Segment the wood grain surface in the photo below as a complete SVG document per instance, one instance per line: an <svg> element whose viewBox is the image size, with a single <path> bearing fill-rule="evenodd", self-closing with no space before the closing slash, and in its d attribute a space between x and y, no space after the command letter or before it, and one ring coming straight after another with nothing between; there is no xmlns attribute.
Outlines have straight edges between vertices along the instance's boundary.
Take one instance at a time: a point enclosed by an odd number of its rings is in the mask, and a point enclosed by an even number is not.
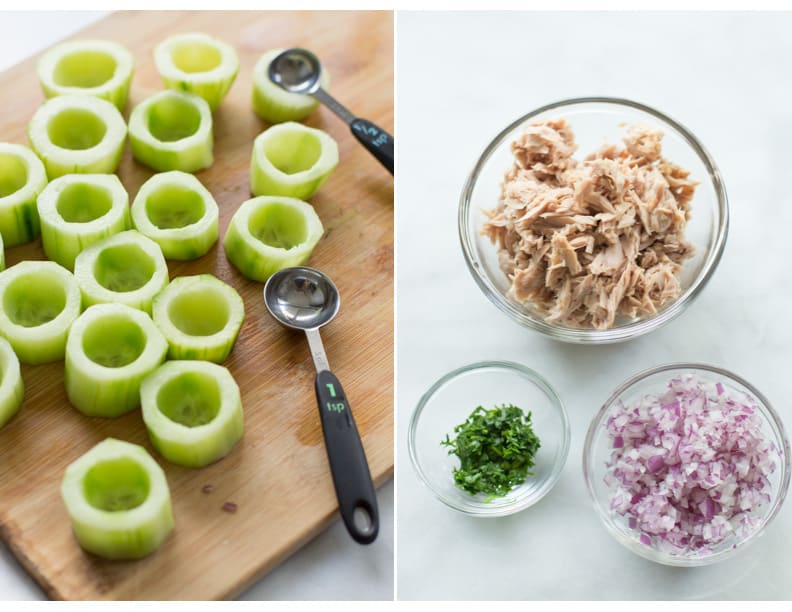
<svg viewBox="0 0 792 612"><path fill-rule="evenodd" d="M244 440L224 459L199 471L170 465L152 451L138 410L115 420L85 418L69 405L64 392L62 362L41 366L22 366L26 391L22 411L0 431L0 535L51 598L66 599L215 599L230 598L316 535L338 515L314 395L312 362L303 334L280 328L264 309L261 284L246 280L229 264L220 243L205 256L192 262L169 262L171 277L209 272L234 286L245 299L246 319L234 351L226 363L241 387L246 425ZM74 36L112 39L127 46L137 60L127 117L131 107L162 88L152 57L154 46L168 35L202 30L236 46L242 64L234 86L214 117L215 163L197 175L213 194L219 204L221 241L233 212L249 195L248 166L253 138L267 127L250 109L252 67L261 53L274 47L303 46L313 50L332 74L332 93L356 113L393 132L393 28L391 12L126 12L113 15ZM346 388L376 484L389 479L393 464L393 179L355 140L344 125L323 107L305 122L328 132L339 142L340 162L335 173L311 201L327 229L309 264L328 273L341 291L341 313L322 333L330 364ZM58 490L65 466L109 435L145 446L165 469L172 494L177 529L155 554L136 562L108 562L82 552L75 540ZM35 75L34 57L0 75L0 141L26 144L27 122L43 99ZM118 172L132 199L152 171L133 161L127 149ZM8 266L25 259L44 259L40 241L6 250ZM220 510L227 500L239 505L234 515ZM206 483L215 487L211 494L201 492ZM57 15L42 13L41 19L57 19Z"/></svg>

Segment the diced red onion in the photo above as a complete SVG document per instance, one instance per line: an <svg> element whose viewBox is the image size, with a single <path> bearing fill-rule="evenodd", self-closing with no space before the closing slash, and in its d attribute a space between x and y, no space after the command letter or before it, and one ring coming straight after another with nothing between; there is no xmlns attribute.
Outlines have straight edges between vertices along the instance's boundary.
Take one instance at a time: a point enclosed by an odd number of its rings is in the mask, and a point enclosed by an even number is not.
<svg viewBox="0 0 792 612"><path fill-rule="evenodd" d="M763 435L761 414L753 397L723 384L707 382L692 373L672 378L664 395L646 395L630 406L616 402L604 425L612 444L605 481L611 488L610 503L612 511L626 518L629 528L638 530L640 543L678 554L708 551L731 536L744 537L759 525L758 511L771 500L770 476L776 469L780 450Z"/></svg>

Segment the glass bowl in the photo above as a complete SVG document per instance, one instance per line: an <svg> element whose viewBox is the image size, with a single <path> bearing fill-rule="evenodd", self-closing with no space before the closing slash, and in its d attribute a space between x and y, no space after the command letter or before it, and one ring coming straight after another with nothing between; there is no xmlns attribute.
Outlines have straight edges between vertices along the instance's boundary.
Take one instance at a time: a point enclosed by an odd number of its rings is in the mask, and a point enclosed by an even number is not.
<svg viewBox="0 0 792 612"><path fill-rule="evenodd" d="M624 383L615 390L594 418L588 430L583 451L583 468L585 480L596 511L610 533L623 545L640 556L661 564L676 566L699 566L712 564L728 558L758 538L778 512L785 498L790 482L790 446L781 420L766 398L748 382L732 373L714 366L681 363L656 367L638 374ZM670 378L687 373L698 374L703 381L719 382L728 389L746 394L754 399L761 417L763 435L774 443L780 454L777 467L770 479L770 501L752 515L760 519L755 528L742 538L733 534L706 552L672 553L640 542L638 531L629 527L626 519L611 511L609 507L609 488L604 481L606 465L612 446L604 425L616 402L632 403L644 395L663 393Z"/></svg>
<svg viewBox="0 0 792 612"><path fill-rule="evenodd" d="M461 195L458 220L461 244L467 264L476 282L487 297L502 311L519 323L561 341L596 344L624 341L654 330L679 315L701 291L713 273L721 257L728 230L728 209L726 192L720 173L711 157L694 135L674 120L647 106L624 99L592 97L566 100L543 106L521 117L503 129L485 149L468 178ZM510 146L529 121L544 120L565 117L574 131L580 153L586 154L606 143L621 143L626 131L623 124L642 124L663 130L663 153L666 158L690 171L692 179L700 181L691 204L691 218L686 227L685 235L696 247L696 254L685 262L679 276L682 292L675 301L666 305L654 315L640 319L618 318L613 327L605 330L574 328L548 322L528 304L523 304L507 296L509 281L498 265L497 248L480 231L485 219L482 209L492 209L498 203L503 175L513 162Z"/></svg>
<svg viewBox="0 0 792 612"><path fill-rule="evenodd" d="M422 481L442 502L454 509L473 516L486 517L506 516L524 509L537 502L552 489L559 477L568 455L571 434L567 414L557 394L541 376L529 368L510 362L490 361L471 364L452 371L441 378L422 396L410 420L408 435L409 455L413 465ZM448 448L440 445L448 433L453 437L455 426L465 421L472 411L479 405L489 408L506 403L513 403L526 412L531 411L533 428L542 443L535 459L534 475L528 477L524 483L512 489L506 496L486 501L484 495L471 495L455 486L452 470L460 464L456 457L448 454Z"/></svg>

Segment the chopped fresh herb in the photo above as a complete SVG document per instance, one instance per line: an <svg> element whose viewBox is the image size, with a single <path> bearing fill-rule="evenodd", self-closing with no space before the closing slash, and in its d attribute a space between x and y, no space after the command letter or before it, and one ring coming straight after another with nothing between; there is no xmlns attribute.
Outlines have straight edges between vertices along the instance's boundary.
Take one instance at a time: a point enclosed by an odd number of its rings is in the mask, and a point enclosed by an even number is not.
<svg viewBox="0 0 792 612"><path fill-rule="evenodd" d="M532 428L530 412L524 413L519 407L504 404L488 410L479 405L464 422L454 428L455 438L451 439L449 435L440 444L450 447L448 453L456 455L460 461L460 466L453 469L455 485L472 495L483 494L487 496L486 501L505 496L513 487L521 484L533 473L529 470L535 465L534 460L541 443Z"/></svg>

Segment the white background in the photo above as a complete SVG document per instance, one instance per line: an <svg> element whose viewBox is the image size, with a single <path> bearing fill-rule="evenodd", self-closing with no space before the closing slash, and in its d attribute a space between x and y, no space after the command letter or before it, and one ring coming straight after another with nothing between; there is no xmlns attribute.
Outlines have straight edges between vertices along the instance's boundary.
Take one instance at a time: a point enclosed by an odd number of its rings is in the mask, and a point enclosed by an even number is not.
<svg viewBox="0 0 792 612"><path fill-rule="evenodd" d="M584 487L581 463L583 441L590 419L615 386L636 372L655 365L677 361L705 361L740 373L765 393L791 427L792 273L792 194L790 190L792 121L792 14L399 13L397 21L397 108L398 138L397 211L397 471L398 475L397 594L399 598L653 599L792 598L792 503L787 503L763 538L731 560L706 568L678 569L652 564L619 545L598 521ZM480 292L466 268L457 236L456 212L463 183L482 149L501 128L535 107L558 99L588 95L624 96L651 105L683 123L699 137L719 164L729 192L732 224L724 256L710 284L685 314L659 331L624 344L598 347L563 345L517 325L497 310ZM476 519L442 506L417 478L407 456L406 431L410 415L421 394L440 376L461 365L485 359L516 360L542 373L560 394L569 411L573 438L568 462L556 488L536 506L504 519Z"/></svg>
<svg viewBox="0 0 792 612"><path fill-rule="evenodd" d="M240 596L241 599L299 600L358 599L393 599L393 484L390 482L378 490L381 529L377 541L369 546L363 547L353 542L340 522L336 523ZM0 72L102 17L105 13L87 12L31 13L0 13ZM20 600L44 598L44 594L20 566L4 544L0 541L0 599ZM6 90L0 93L0 104L13 104L13 91Z"/></svg>

